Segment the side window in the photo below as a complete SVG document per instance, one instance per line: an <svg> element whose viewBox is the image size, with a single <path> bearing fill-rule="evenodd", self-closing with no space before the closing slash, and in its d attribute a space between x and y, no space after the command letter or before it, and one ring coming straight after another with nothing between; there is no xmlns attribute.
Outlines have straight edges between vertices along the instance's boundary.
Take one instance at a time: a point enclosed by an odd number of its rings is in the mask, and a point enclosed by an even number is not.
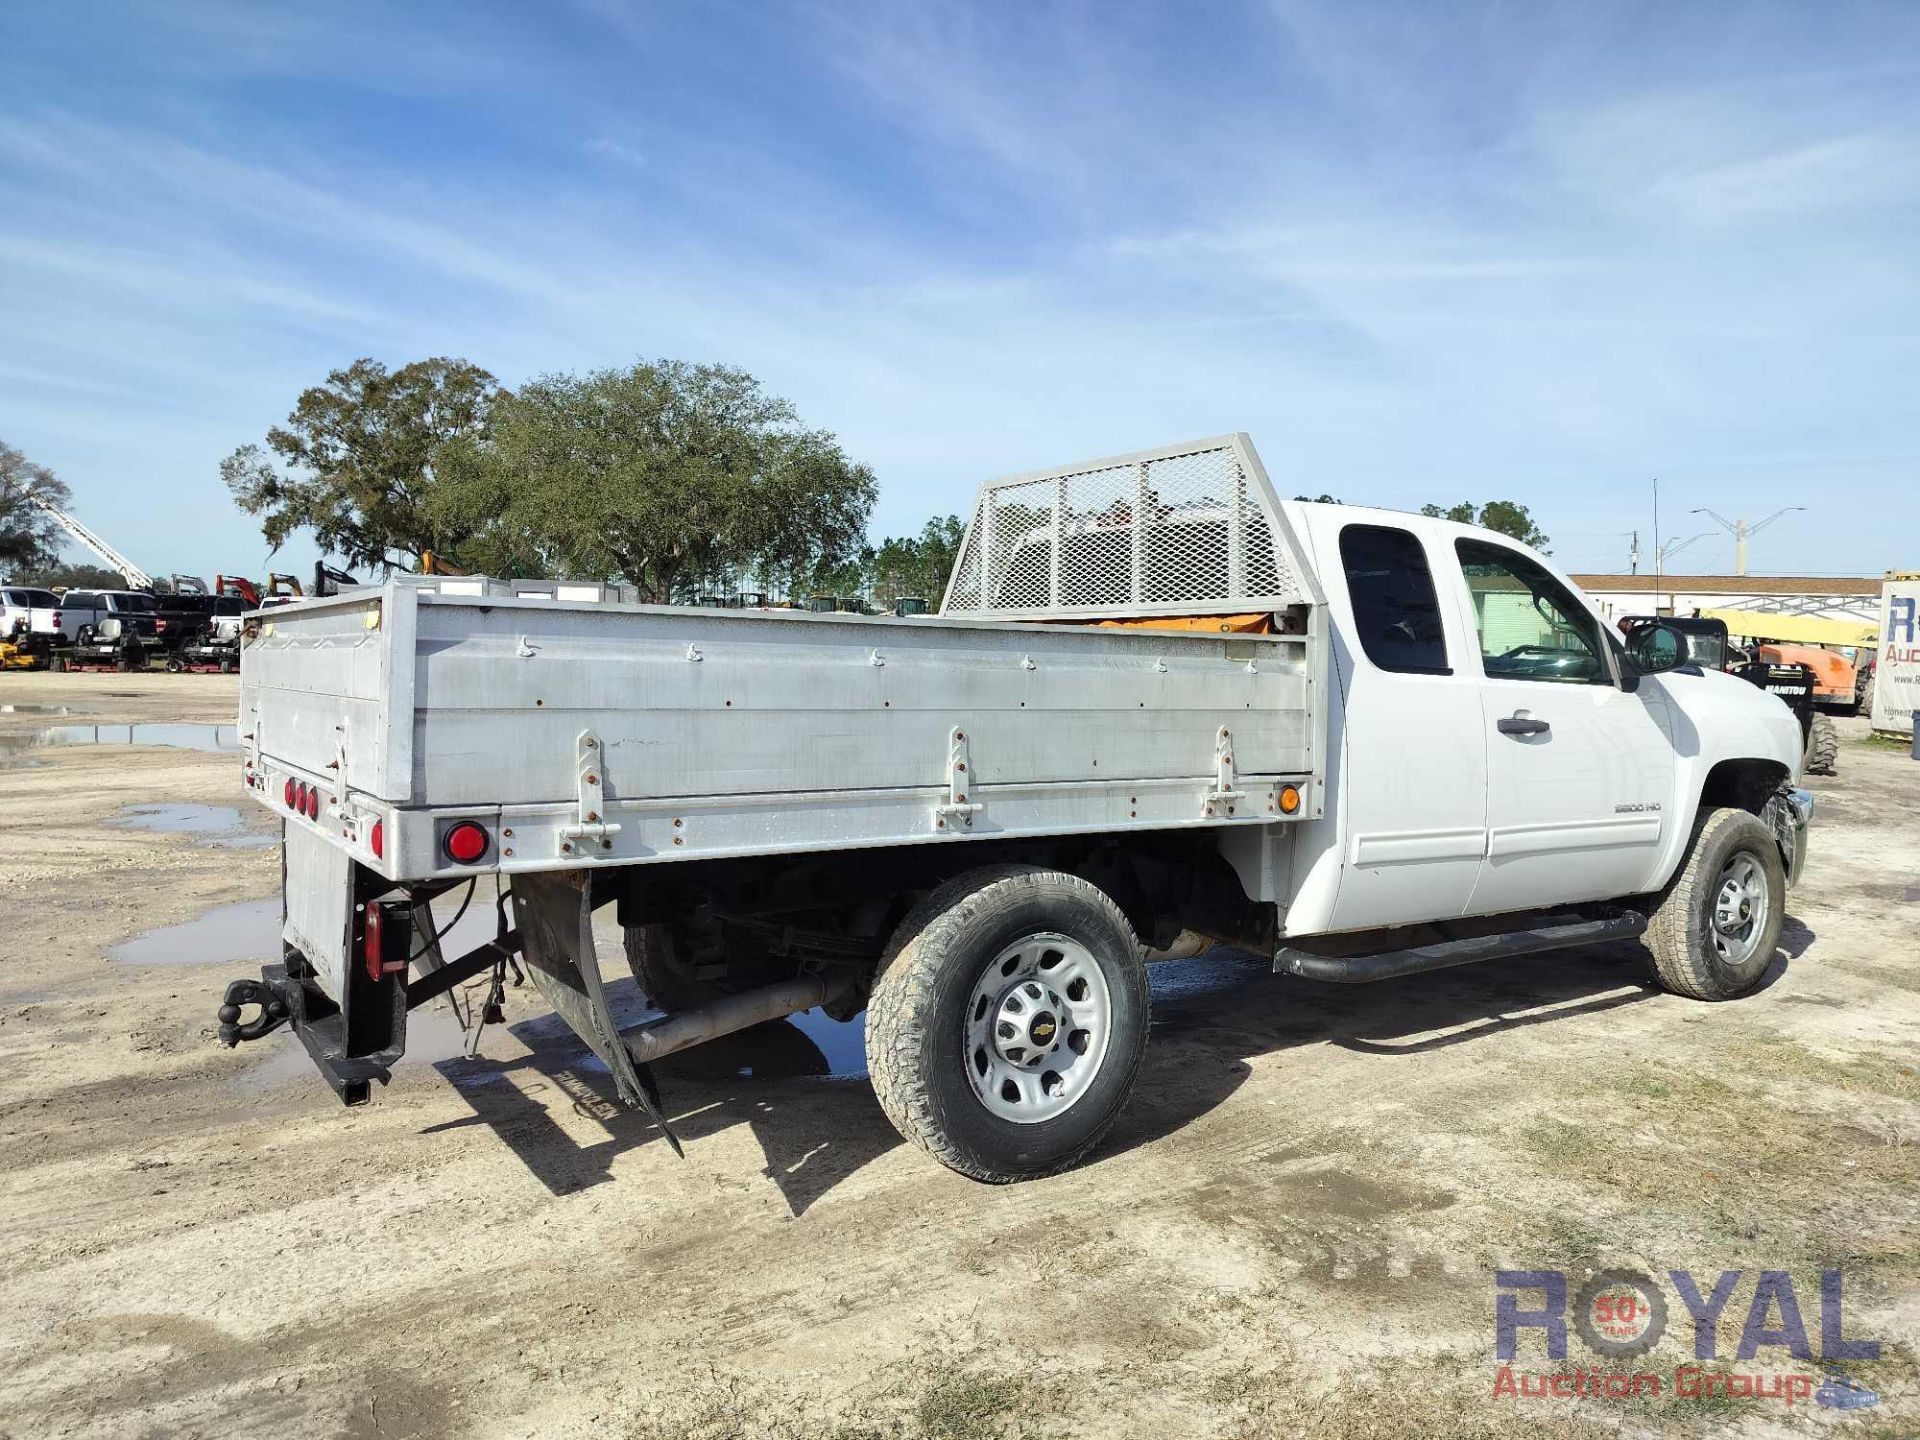
<svg viewBox="0 0 1920 1440"><path fill-rule="evenodd" d="M1401 673L1450 674L1439 603L1424 548L1412 532L1392 527L1352 524L1340 531L1340 553L1358 636L1367 658L1380 669Z"/></svg>
<svg viewBox="0 0 1920 1440"><path fill-rule="evenodd" d="M1582 684L1611 683L1598 624L1588 610L1548 571L1519 552L1491 543L1463 538L1455 543L1472 601L1484 670L1488 677Z"/></svg>

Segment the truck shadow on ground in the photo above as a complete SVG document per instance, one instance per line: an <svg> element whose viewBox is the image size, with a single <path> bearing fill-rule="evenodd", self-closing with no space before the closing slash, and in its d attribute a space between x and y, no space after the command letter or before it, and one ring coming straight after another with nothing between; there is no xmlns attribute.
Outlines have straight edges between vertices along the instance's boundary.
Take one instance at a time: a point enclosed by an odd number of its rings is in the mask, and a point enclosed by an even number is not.
<svg viewBox="0 0 1920 1440"><path fill-rule="evenodd" d="M1265 961L1234 956L1245 972L1241 984L1208 986L1194 993L1155 994L1154 1032L1135 1099L1104 1149L1110 1156L1158 1140L1220 1106L1251 1076L1248 1059L1299 1046L1323 1044L1387 1060L1477 1043L1521 1029L1566 1022L1665 998L1653 985L1650 958L1636 942L1617 943L1454 968L1375 984L1343 985L1271 975ZM1814 938L1812 930L1789 918L1778 951L1752 995L1774 986ZM1235 952L1215 950L1194 964L1225 963Z"/></svg>
<svg viewBox="0 0 1920 1440"><path fill-rule="evenodd" d="M765 1155L764 1174L773 1182L796 1217L846 1177L903 1141L885 1118L864 1075L835 1076L843 1067L801 1028L778 1021L709 1043L654 1065L669 1123L685 1147L745 1123ZM456 1059L435 1065L473 1107L474 1116L432 1129L490 1126L552 1194L567 1194L609 1180L618 1157L663 1136L650 1118L619 1103L606 1065L585 1050L557 1016L543 1014L509 1027L531 1053L510 1060ZM616 1022L626 1027L650 1012L630 979L607 987ZM556 1108L594 1128L598 1137L583 1142L554 1114ZM669 1150L659 1146L662 1163L674 1163Z"/></svg>
<svg viewBox="0 0 1920 1440"><path fill-rule="evenodd" d="M1153 1034L1134 1101L1103 1149L1109 1157L1157 1140L1219 1107L1251 1076L1248 1058L1324 1043L1387 1061L1658 1000L1645 950L1626 942L1441 971L1373 985L1344 986L1273 975L1267 961L1222 947L1195 959L1153 965ZM714 1042L655 1066L670 1123L686 1147L746 1123L766 1158L763 1169L797 1218L841 1181L903 1142L884 1117L864 1074L845 1075L849 1056L833 1055L795 1025L783 1021ZM554 1016L543 1014L510 1027L531 1053L511 1060L456 1059L437 1066L473 1108L474 1116L432 1129L489 1126L553 1194L568 1194L609 1180L618 1157L661 1137L658 1126L617 1102L609 1073ZM1815 937L1805 925L1790 918L1757 993L1773 986ZM629 980L608 989L617 1020L625 1026L649 1012ZM857 1021L828 1045L837 1050L860 1039ZM584 1122L596 1138L581 1140L574 1122Z"/></svg>

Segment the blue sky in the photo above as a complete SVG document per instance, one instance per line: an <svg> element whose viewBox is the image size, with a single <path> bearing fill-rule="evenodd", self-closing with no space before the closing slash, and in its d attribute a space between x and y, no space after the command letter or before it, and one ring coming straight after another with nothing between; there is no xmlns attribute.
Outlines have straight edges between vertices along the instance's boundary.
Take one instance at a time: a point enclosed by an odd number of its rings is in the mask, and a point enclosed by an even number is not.
<svg viewBox="0 0 1920 1440"><path fill-rule="evenodd" d="M877 471L876 534L964 508L979 477L1233 429L1250 430L1280 488L1393 506L1510 496L1531 506L1569 569L1625 568L1628 530L1651 542L1650 478L1660 476L1666 537L1712 532L1684 551L1685 568L1730 569L1731 544L1689 505L1756 518L1804 502L1753 542L1754 570L1867 573L1920 566L1913 500L1920 475L1920 4L1002 5L641 3L119 4L25 2L0 8L0 436L63 476L80 514L152 571L262 573L266 547L218 483L219 458L285 416L299 390L352 358L462 354L509 381L662 355L746 366ZM311 562L296 543L273 568Z"/></svg>

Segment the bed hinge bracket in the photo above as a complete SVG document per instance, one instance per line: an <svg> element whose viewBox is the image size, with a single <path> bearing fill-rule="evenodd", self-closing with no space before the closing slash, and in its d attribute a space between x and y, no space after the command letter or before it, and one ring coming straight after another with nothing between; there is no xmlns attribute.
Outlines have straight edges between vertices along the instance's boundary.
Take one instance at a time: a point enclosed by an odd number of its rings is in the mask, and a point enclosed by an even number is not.
<svg viewBox="0 0 1920 1440"><path fill-rule="evenodd" d="M581 731L577 739L577 774L578 810L575 822L558 828L557 835L560 852L567 855L612 849L612 838L622 827L605 819L605 769L603 747L594 731Z"/></svg>
<svg viewBox="0 0 1920 1440"><path fill-rule="evenodd" d="M957 727L950 731L947 764L947 794L945 802L934 807L934 829L943 831L972 830L974 817L985 808L982 804L968 799L974 789L975 779L966 734Z"/></svg>
<svg viewBox="0 0 1920 1440"><path fill-rule="evenodd" d="M1246 792L1239 788L1233 755L1233 743L1229 729L1223 725L1217 731L1215 743L1215 771L1213 784L1205 796L1202 812L1208 816L1229 815L1234 814L1238 803L1246 798Z"/></svg>

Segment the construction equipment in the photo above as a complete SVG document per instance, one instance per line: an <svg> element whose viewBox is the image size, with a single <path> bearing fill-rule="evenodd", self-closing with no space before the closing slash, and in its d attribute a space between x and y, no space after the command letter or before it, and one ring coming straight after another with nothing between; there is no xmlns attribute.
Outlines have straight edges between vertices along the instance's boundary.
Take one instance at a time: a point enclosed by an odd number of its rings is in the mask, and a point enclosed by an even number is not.
<svg viewBox="0 0 1920 1440"><path fill-rule="evenodd" d="M261 599L257 586L250 580L243 577L231 577L217 574L215 582L215 594L236 596L247 602L249 608L258 608Z"/></svg>
<svg viewBox="0 0 1920 1440"><path fill-rule="evenodd" d="M422 552L417 573L428 575L455 576L464 576L471 572L452 563L439 553L430 550Z"/></svg>
<svg viewBox="0 0 1920 1440"><path fill-rule="evenodd" d="M199 577L175 573L169 577L173 595L207 595L209 591L205 581Z"/></svg>
<svg viewBox="0 0 1920 1440"><path fill-rule="evenodd" d="M314 566L313 581L309 594L316 597L333 596L345 589L358 587L362 583L355 575L322 562L317 561Z"/></svg>
<svg viewBox="0 0 1920 1440"><path fill-rule="evenodd" d="M9 634L0 638L0 670L32 670L46 667L50 663L54 636L44 632L35 632L29 629L27 618L22 615Z"/></svg>
<svg viewBox="0 0 1920 1440"><path fill-rule="evenodd" d="M71 514L36 492L27 491L26 499L41 509L71 536L122 575L130 588L152 590L154 579Z"/></svg>
<svg viewBox="0 0 1920 1440"><path fill-rule="evenodd" d="M107 615L96 622L82 627L74 645L68 650L54 655L53 666L56 670L113 670L128 673L147 671L155 648L151 636L145 636L128 620L115 615Z"/></svg>
<svg viewBox="0 0 1920 1440"><path fill-rule="evenodd" d="M1814 675L1813 701L1817 707L1851 714L1857 709L1856 668L1853 661L1834 651L1812 645L1764 643L1757 648L1757 658L1775 664L1797 664L1806 666Z"/></svg>
<svg viewBox="0 0 1920 1440"><path fill-rule="evenodd" d="M210 626L201 630L170 653L165 668L172 673L203 672L234 673L240 666L240 643L238 634L222 635Z"/></svg>

